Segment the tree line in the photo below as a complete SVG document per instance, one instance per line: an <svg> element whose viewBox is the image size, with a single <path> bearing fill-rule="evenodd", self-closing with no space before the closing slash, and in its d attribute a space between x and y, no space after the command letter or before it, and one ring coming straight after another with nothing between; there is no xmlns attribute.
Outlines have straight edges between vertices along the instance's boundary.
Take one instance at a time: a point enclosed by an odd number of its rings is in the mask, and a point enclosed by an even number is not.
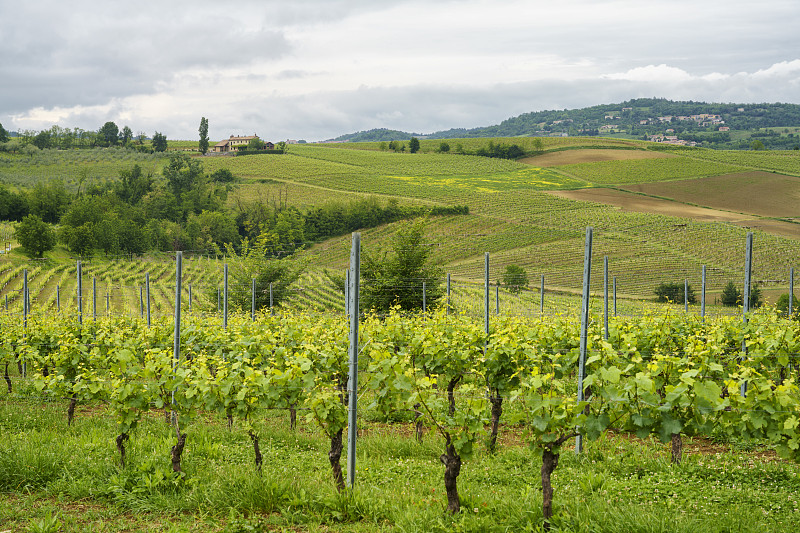
<svg viewBox="0 0 800 533"><path fill-rule="evenodd" d="M195 250L214 254L230 245L237 251L244 240L261 243L266 254L277 257L287 256L315 241L400 220L429 215L468 214L467 206L401 206L395 200L384 203L372 198L348 202L330 202L304 211L275 201L237 201L232 207L227 205L227 198L236 178L227 168L206 174L201 161L182 153L175 153L169 159L160 176L143 170L139 165L120 171L118 181L89 186L86 191L69 192L62 181L39 183L28 191L14 192L0 185L0 219L19 222L16 233L20 245L31 255L40 257L59 241L73 254L87 258L96 253L138 255L148 251Z"/></svg>
<svg viewBox="0 0 800 533"><path fill-rule="evenodd" d="M120 146L139 151L150 152L162 152L167 150L167 137L162 133L155 131L151 137L141 131L135 134L130 127L126 125L121 128L112 121L108 121L96 131L79 128L66 128L55 125L48 129L39 131L27 130L20 131L17 136L13 137L0 125L0 150L13 153L22 151L29 146L35 147L41 150L48 149L85 149Z"/></svg>

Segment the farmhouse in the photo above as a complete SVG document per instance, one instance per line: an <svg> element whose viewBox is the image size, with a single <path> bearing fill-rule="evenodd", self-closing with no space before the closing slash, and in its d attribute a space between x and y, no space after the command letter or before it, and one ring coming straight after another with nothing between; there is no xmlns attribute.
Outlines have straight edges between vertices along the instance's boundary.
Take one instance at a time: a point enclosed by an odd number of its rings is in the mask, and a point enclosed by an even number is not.
<svg viewBox="0 0 800 533"><path fill-rule="evenodd" d="M258 135L248 136L235 136L231 135L228 139L215 144L212 150L214 152L222 153L234 151L240 146L245 146L253 139L258 139Z"/></svg>

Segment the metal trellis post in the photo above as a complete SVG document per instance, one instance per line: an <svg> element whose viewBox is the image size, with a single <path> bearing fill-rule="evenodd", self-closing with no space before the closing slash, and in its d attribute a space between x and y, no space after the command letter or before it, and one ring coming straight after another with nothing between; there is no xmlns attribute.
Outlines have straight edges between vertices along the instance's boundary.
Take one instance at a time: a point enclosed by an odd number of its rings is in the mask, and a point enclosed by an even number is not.
<svg viewBox="0 0 800 533"><path fill-rule="evenodd" d="M223 304L223 325L224 329L227 329L228 323L228 267L227 262L224 266L224 281Z"/></svg>
<svg viewBox="0 0 800 533"><path fill-rule="evenodd" d="M586 233L584 264L581 316L580 345L578 383L578 403L585 401L583 383L585 375L585 367L587 356L588 332L590 292L591 258L592 250L593 228L588 226ZM575 447L576 454L582 453L583 447L583 442L582 435L578 434L576 438Z"/></svg>
<svg viewBox="0 0 800 533"><path fill-rule="evenodd" d="M350 262L350 299L349 358L348 401L347 478L349 486L353 487L355 481L356 461L357 413L358 366L359 294L360 262L360 233L356 232L352 236L352 244Z"/></svg>
<svg viewBox="0 0 800 533"><path fill-rule="evenodd" d="M751 279L752 259L753 233L749 231L747 235L746 247L745 270L745 277L743 295L743 321L746 326L748 322L748 314L750 310ZM747 354L747 349L745 340L743 338L741 349L742 355L741 360L743 361ZM747 392L747 382L742 382L740 389L741 396L745 397Z"/></svg>
<svg viewBox="0 0 800 533"><path fill-rule="evenodd" d="M609 340L609 294L608 289L609 285L608 280L609 273L608 272L609 263L608 256L604 256L604 271L603 284L604 306L604 336L605 340Z"/></svg>
<svg viewBox="0 0 800 533"><path fill-rule="evenodd" d="M706 304L706 265L702 265L701 299L701 317L703 322L705 322Z"/></svg>

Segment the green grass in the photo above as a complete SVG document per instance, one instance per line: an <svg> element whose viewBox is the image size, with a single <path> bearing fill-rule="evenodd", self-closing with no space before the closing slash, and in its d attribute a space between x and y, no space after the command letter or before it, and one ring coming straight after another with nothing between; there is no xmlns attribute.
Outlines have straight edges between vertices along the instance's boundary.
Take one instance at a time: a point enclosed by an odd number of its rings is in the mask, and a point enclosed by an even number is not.
<svg viewBox="0 0 800 533"><path fill-rule="evenodd" d="M45 401L18 384L18 393L0 396L0 503L0 525L13 531L36 531L35 526L59 521L62 531L154 530L159 531L504 531L538 531L541 525L540 460L526 447L523 429L502 427L499 452L493 456L480 447L473 458L464 462L459 480L463 512L454 518L444 514L443 470L438 460L443 444L440 437L430 432L422 444L416 442L407 423L384 424L362 418L355 491L342 496L335 493L327 459L328 443L316 426L301 422L296 432L288 429L287 414L276 410L258 421L264 463L261 477L254 470L250 439L236 423L230 432L222 420L204 415L185 430L189 435L183 458L184 478L173 476L168 459L174 436L160 413L153 412L130 437L127 466L121 469L113 442L116 428L102 405L79 406L73 427L65 426L66 401ZM647 531L652 532L793 531L798 515L799 467L780 461L758 449L746 451L705 441L689 442L682 466L670 466L666 447L652 440L642 441L609 435L577 456L567 446L552 480L556 489L554 531ZM691 451L692 444L701 444L703 452Z"/></svg>

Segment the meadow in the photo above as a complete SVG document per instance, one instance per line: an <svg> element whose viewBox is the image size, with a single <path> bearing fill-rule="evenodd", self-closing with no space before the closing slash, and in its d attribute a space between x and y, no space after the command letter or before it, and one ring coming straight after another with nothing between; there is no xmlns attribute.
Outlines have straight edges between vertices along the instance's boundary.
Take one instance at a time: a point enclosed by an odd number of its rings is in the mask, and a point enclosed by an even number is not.
<svg viewBox="0 0 800 533"><path fill-rule="evenodd" d="M156 413L144 419L129 446L129 469L118 467L112 440L116 424L102 403L79 406L73 426L65 427L63 403L40 401L25 391L0 398L0 427L5 437L0 445L0 524L5 530L38 532L199 531L235 533L277 531L350 532L541 531L539 460L524 444L522 431L512 428L501 434L499 452L490 454L480 447L460 475L464 511L454 518L442 513L441 465L437 465L442 443L433 433L420 444L413 439L411 425L363 421L359 452L359 488L351 494L338 495L329 479L325 438L301 417L296 431L289 428L288 417L273 413L258 422L264 428L262 476L254 471L249 439L237 424L231 432L223 420L207 415L193 426L184 464L189 475L184 482L173 476L162 451L171 445L170 427ZM773 455L741 444L714 443L705 439L686 439L684 465L671 467L667 448L653 439L639 440L611 433L578 457L567 446L554 476L558 503L552 531L662 532L792 532L800 512L798 467L780 462Z"/></svg>

